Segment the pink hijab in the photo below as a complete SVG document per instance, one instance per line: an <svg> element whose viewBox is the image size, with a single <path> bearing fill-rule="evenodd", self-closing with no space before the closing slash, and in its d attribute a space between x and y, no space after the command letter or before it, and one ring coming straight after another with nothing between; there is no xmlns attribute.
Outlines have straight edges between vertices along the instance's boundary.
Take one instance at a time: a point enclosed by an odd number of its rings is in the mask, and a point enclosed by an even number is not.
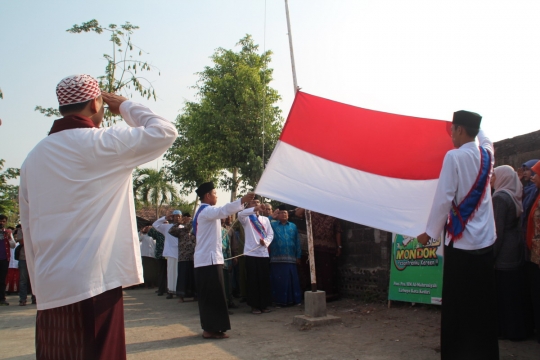
<svg viewBox="0 0 540 360"><path fill-rule="evenodd" d="M498 192L504 192L510 195L514 202L516 206L517 218L523 213L522 196L523 191L523 187L516 173L512 167L507 165L497 166L494 170L495 178L494 186L493 186L495 190L494 194Z"/></svg>

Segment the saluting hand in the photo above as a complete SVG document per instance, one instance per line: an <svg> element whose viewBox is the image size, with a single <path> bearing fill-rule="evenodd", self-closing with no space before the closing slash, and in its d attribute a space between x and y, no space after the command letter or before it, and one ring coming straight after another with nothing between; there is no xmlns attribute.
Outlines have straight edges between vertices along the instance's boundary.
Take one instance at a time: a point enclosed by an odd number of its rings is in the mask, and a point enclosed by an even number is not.
<svg viewBox="0 0 540 360"><path fill-rule="evenodd" d="M252 201L255 197L255 193L253 192L249 192L241 198L241 203L248 203Z"/></svg>
<svg viewBox="0 0 540 360"><path fill-rule="evenodd" d="M120 113L119 106L120 108L121 102L122 103L128 99L122 96L106 92L102 92L101 94L104 102L108 105L109 111L114 114L119 115Z"/></svg>

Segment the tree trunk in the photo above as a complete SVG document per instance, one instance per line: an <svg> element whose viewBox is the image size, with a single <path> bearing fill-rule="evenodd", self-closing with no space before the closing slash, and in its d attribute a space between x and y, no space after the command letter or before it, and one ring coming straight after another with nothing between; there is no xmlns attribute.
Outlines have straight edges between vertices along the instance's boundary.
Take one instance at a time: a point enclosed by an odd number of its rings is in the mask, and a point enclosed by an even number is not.
<svg viewBox="0 0 540 360"><path fill-rule="evenodd" d="M235 201L237 196L237 191L238 183L237 185L238 177L238 168L234 168L232 172L233 179L232 180L231 198L231 202Z"/></svg>

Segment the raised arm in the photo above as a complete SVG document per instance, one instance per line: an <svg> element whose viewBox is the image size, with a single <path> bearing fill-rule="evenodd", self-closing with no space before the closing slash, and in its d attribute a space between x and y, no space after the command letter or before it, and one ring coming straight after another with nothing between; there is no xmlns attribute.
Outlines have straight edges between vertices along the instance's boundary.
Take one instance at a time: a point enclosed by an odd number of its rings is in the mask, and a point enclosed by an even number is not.
<svg viewBox="0 0 540 360"><path fill-rule="evenodd" d="M178 226L172 226L169 230L169 234L175 237L180 238L180 236L184 235L190 232L191 230L191 224L187 224L182 227Z"/></svg>
<svg viewBox="0 0 540 360"><path fill-rule="evenodd" d="M478 135L477 135L479 143L479 145L483 147L487 150L491 152L492 156L495 153L493 144L492 142L482 129L480 129ZM494 163L494 157L492 157L492 163Z"/></svg>
<svg viewBox="0 0 540 360"><path fill-rule="evenodd" d="M114 145L117 153L124 165L129 168L133 168L155 159L162 155L173 143L178 135L175 127L171 122L160 116L152 112L148 107L134 102L111 94L103 93L102 95L105 102L109 103L109 109L114 113L119 113L125 121L131 127L112 127L106 130L106 134L111 136L114 140Z"/></svg>
<svg viewBox="0 0 540 360"><path fill-rule="evenodd" d="M199 218L203 219L212 220L216 220L226 218L227 216L235 214L243 209L242 200L240 199L220 207L214 207L208 206L199 214Z"/></svg>
<svg viewBox="0 0 540 360"><path fill-rule="evenodd" d="M165 215L154 222L152 226L154 228L158 231L164 235L168 229L163 225L168 225L167 217Z"/></svg>

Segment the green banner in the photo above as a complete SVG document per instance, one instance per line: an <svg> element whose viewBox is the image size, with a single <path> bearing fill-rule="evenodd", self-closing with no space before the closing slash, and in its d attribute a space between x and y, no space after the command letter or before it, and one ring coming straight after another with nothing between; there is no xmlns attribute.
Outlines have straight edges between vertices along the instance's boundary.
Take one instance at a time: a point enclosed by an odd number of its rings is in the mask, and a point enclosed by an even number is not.
<svg viewBox="0 0 540 360"><path fill-rule="evenodd" d="M441 304L442 300L443 249L442 236L437 239L431 239L426 246L421 245L416 238L409 237L397 234L393 234L392 249L392 259L390 275L389 294L389 300L431 304Z"/></svg>

